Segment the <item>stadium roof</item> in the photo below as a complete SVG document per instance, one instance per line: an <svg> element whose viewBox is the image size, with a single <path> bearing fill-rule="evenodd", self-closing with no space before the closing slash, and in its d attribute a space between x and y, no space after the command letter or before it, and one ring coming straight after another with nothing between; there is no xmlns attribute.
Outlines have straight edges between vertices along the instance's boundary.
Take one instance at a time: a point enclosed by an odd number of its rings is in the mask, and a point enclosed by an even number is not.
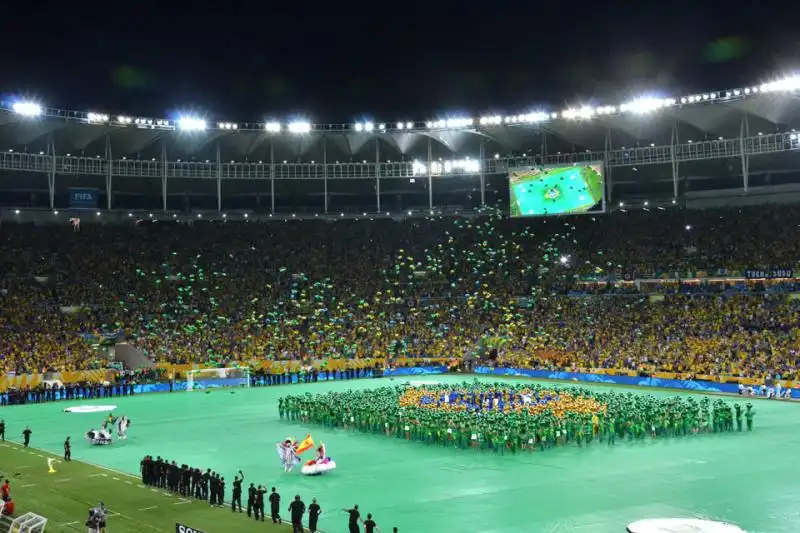
<svg viewBox="0 0 800 533"><path fill-rule="evenodd" d="M796 105L800 81L800 75L750 87L702 93L673 98L644 98L621 104L579 107L557 111L535 110L515 115L496 115L480 117L451 116L425 121L367 122L333 125L316 125L306 121L236 123L211 121L201 117L186 115L170 120L46 108L36 103L18 100L4 103L0 115L0 148L31 152L46 151L51 141L57 153L106 157L109 147L113 158L162 158L165 152L169 160L216 160L218 155L224 161L257 161L322 162L375 160L378 147L381 161L427 159L430 151L431 158L479 157L482 143L485 155L554 154L606 150L608 141L612 148L659 145L723 138L739 138L745 116L749 135L789 131L800 118L800 106Z"/></svg>

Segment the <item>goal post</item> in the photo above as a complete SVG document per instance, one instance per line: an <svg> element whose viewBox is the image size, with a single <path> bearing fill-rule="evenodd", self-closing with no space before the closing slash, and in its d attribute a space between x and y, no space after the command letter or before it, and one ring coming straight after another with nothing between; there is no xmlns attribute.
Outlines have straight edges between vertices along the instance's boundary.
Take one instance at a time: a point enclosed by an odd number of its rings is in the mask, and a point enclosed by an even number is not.
<svg viewBox="0 0 800 533"><path fill-rule="evenodd" d="M8 533L43 533L48 521L46 517L30 512L17 517L13 519L8 529Z"/></svg>
<svg viewBox="0 0 800 533"><path fill-rule="evenodd" d="M220 388L233 388L250 387L251 382L250 377L250 369L246 367L232 367L230 368L214 368L189 370L186 374L186 391Z"/></svg>

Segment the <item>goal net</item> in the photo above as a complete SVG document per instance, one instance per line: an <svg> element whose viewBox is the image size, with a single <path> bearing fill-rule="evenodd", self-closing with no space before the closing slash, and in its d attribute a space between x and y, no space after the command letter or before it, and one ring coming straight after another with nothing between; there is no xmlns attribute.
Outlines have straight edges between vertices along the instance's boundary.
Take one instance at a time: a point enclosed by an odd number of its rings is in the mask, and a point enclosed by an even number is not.
<svg viewBox="0 0 800 533"><path fill-rule="evenodd" d="M9 533L40 533L44 532L47 522L47 518L33 513L26 513L21 516L14 518L11 523L8 530Z"/></svg>
<svg viewBox="0 0 800 533"><path fill-rule="evenodd" d="M216 388L250 387L250 372L249 368L243 368L236 367L232 368L200 369L187 371L187 391Z"/></svg>

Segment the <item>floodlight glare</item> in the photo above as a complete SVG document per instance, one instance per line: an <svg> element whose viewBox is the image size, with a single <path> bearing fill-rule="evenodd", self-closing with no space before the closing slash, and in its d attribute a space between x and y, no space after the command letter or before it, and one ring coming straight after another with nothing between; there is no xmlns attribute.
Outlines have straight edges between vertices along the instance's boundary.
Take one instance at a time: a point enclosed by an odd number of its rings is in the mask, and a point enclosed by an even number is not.
<svg viewBox="0 0 800 533"><path fill-rule="evenodd" d="M311 124L307 122L293 122L288 125L288 128L291 133L299 134L308 133L311 131Z"/></svg>
<svg viewBox="0 0 800 533"><path fill-rule="evenodd" d="M364 130L368 132L369 132L373 131L374 127L374 124L370 122L368 122L364 124Z"/></svg>
<svg viewBox="0 0 800 533"><path fill-rule="evenodd" d="M207 126L205 121L201 119L194 117L180 117L177 122L178 128L183 131L201 131L205 130Z"/></svg>
<svg viewBox="0 0 800 533"><path fill-rule="evenodd" d="M105 114L91 112L87 114L87 121L91 123L101 123L108 122L109 116Z"/></svg>
<svg viewBox="0 0 800 533"><path fill-rule="evenodd" d="M280 123L276 122L269 122L265 124L265 130L268 132L272 133L276 133L280 132L281 128L281 127Z"/></svg>
<svg viewBox="0 0 800 533"><path fill-rule="evenodd" d="M31 102L17 102L12 105L12 110L16 113L23 116L30 117L35 117L41 115L43 111L41 105Z"/></svg>

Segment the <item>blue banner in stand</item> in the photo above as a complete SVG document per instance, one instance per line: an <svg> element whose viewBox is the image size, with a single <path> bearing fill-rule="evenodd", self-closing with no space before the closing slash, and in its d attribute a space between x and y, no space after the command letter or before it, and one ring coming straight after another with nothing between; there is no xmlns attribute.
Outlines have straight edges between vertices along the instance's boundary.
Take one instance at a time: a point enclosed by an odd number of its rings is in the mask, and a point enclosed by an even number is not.
<svg viewBox="0 0 800 533"><path fill-rule="evenodd" d="M69 207L75 209L96 209L98 205L98 190L90 188L69 188Z"/></svg>
<svg viewBox="0 0 800 533"><path fill-rule="evenodd" d="M772 269L751 269L745 270L745 277L748 279L788 279L793 278L793 269L789 268L774 268Z"/></svg>

